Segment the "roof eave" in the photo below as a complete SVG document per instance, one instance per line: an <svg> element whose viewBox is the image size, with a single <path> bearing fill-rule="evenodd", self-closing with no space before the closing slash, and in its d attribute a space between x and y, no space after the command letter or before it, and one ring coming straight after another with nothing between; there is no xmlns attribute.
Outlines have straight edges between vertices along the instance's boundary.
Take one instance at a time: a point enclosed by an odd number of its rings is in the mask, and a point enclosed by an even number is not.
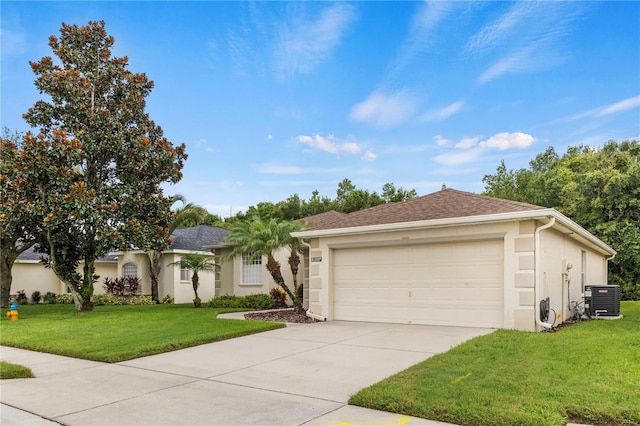
<svg viewBox="0 0 640 426"><path fill-rule="evenodd" d="M554 209L547 208L523 211L460 217L385 224L370 225L354 227L301 231L290 234L298 238L311 238L339 236L353 234L362 234L393 231L470 225L497 222L525 220L530 219L542 221L547 221L553 216L560 224L571 232L579 236L581 240L605 254L615 255L616 251L571 220Z"/></svg>

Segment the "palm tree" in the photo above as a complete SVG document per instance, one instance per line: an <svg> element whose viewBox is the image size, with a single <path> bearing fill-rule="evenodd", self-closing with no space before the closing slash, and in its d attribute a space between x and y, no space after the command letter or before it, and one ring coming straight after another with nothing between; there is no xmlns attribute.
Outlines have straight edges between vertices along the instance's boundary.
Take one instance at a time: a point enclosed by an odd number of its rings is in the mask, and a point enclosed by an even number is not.
<svg viewBox="0 0 640 426"><path fill-rule="evenodd" d="M176 201L181 201L184 206L176 210L174 220L169 224L168 231L170 236L176 229L188 224L194 226L200 225L206 221L209 214L207 210L200 206L195 205L191 203L185 203L185 198L181 195L176 195L172 198ZM159 303L158 285L161 268L161 264L162 250L155 249L147 252L149 264L149 273L151 281L151 285L152 299L157 303Z"/></svg>
<svg viewBox="0 0 640 426"><path fill-rule="evenodd" d="M194 301L194 307L201 307L201 301L197 292L199 285L199 272L208 271L215 271L215 260L210 256L199 253L190 253L188 254L184 254L179 261L171 263L167 266L176 266L182 269L187 269L192 272L192 276L191 280L195 296Z"/></svg>
<svg viewBox="0 0 640 426"><path fill-rule="evenodd" d="M298 254L300 242L297 238L293 238L290 233L300 229L301 225L295 222L280 222L275 219L271 219L266 222L256 217L250 221L240 222L234 225L226 239L229 242L237 245L224 259L228 260L244 253L251 253L250 261L263 256L267 257L266 267L276 284L283 288L292 301L296 310L302 310L302 301L298 294L297 274L300 261ZM282 275L280 263L275 259L274 254L277 250L287 246L291 251L289 262L293 275L293 291L287 286Z"/></svg>

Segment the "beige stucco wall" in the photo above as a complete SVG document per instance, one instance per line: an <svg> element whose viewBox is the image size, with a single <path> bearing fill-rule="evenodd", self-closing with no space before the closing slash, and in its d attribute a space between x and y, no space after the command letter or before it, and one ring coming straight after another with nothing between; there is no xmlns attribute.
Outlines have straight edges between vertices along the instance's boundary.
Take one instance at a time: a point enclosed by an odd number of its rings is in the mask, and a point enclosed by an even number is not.
<svg viewBox="0 0 640 426"><path fill-rule="evenodd" d="M216 262L219 268L219 272L216 281L216 296L227 295L234 295L234 266L235 262L229 261L223 261L223 258L231 252L232 248L221 248L216 250L215 248Z"/></svg>
<svg viewBox="0 0 640 426"><path fill-rule="evenodd" d="M174 299L174 303L191 303L195 297L191 280L191 274L188 281L180 281L180 268L169 264L179 261L183 253L170 252L163 254L162 267L159 283L159 296L161 300L167 294L173 295ZM212 271L203 271L199 273L199 282L198 295L203 302L207 302L214 297L215 287L215 273Z"/></svg>
<svg viewBox="0 0 640 426"><path fill-rule="evenodd" d="M308 278L309 286L309 308L311 312L325 317L329 320L333 320L333 255L335 249L350 247L390 246L409 244L421 244L502 238L504 243L504 280L503 301L504 305L503 328L507 328L532 331L536 329L535 320L535 305L543 297L535 294L535 231L538 224L534 220L517 221L411 230L397 230L389 232L374 232L363 234L315 238L310 240ZM587 251L587 284L597 284L606 283L606 263L603 256L575 242L570 236L547 230L541 233L541 255L545 261L540 263L545 284L540 292L551 299L551 306L565 319L570 313L562 307L569 304L561 298L566 289L563 285L561 269L563 258L574 264L574 268L571 272L572 283L579 279L578 269L582 250ZM572 299L579 296L572 285Z"/></svg>
<svg viewBox="0 0 640 426"><path fill-rule="evenodd" d="M278 287L266 268L267 258L262 257L261 280L261 284L247 284L242 282L242 260L241 256L236 256L232 260L220 262L220 276L218 280L219 284L218 291L220 295L231 294L239 296L254 294L264 293L268 294L272 288ZM293 291L293 277L288 262L288 258L290 253L288 249L280 249L275 254L275 258L280 263L282 276L289 288ZM297 276L298 284L304 284L304 256L301 255L301 262ZM216 254L217 258L223 257L230 252L231 249L216 249Z"/></svg>
<svg viewBox="0 0 640 426"><path fill-rule="evenodd" d="M540 236L541 248L541 280L540 293L537 297L537 302L546 297L550 297L550 306L556 313L556 322L559 323L571 317L571 302L582 302L583 294L582 271L585 279L584 285L600 285L607 284L607 276L606 257L579 243L569 235L561 233L555 230L543 230ZM585 253L585 260L584 269L582 264L583 252ZM565 268L569 264L573 266L569 269ZM549 322L554 321L550 315Z"/></svg>
<svg viewBox="0 0 640 426"><path fill-rule="evenodd" d="M11 294L15 295L17 291L24 290L29 299L34 291L40 291L43 295L48 292L52 292L56 294L62 294L67 292L65 285L56 277L52 270L44 267L40 262L28 261L16 261L13 266L12 270L13 280L11 288ZM96 274L100 277L94 286L94 293L104 293L102 286L102 282L105 276L113 277L117 277L118 263L99 262L95 264L96 270ZM82 272L83 263L81 264L77 271Z"/></svg>
<svg viewBox="0 0 640 426"><path fill-rule="evenodd" d="M138 292L139 295L151 295L151 281L149 273L149 262L147 253L137 252L125 252L118 256L118 267L117 274L110 275L111 278L124 277L124 265L128 263L132 263L136 265L137 269L137 275L140 281L140 288ZM101 278L101 284L103 279Z"/></svg>

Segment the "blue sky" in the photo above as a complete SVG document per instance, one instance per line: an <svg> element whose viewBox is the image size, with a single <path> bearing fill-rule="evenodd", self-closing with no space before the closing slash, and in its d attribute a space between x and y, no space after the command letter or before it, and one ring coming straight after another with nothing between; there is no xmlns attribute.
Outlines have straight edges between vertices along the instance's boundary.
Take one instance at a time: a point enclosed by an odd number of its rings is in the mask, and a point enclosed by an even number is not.
<svg viewBox="0 0 640 426"><path fill-rule="evenodd" d="M483 175L493 173L503 158L509 168L525 167L536 154L553 145L560 154L569 146L584 144L598 146L609 140L638 139L640 126L640 2L618 2L342 2L1 2L1 124L13 130L29 130L21 116L39 98L28 62L51 54L47 37L59 34L61 22L84 25L90 20L105 20L107 31L115 37L114 56L129 56L130 71L146 73L156 84L148 100L148 112L173 143L186 143L188 155L182 182L167 189L224 217L262 201L278 202L295 193L308 200L315 189L333 199L338 182L347 177L359 188L379 191L387 181L425 195L443 186L481 193Z"/></svg>

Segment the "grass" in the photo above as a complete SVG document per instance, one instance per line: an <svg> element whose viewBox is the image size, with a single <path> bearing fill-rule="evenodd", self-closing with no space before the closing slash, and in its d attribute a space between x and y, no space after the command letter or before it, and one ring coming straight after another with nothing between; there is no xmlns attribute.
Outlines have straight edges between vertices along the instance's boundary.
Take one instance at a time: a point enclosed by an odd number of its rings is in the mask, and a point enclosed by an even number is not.
<svg viewBox="0 0 640 426"><path fill-rule="evenodd" d="M29 368L20 365L9 363L4 361L0 361L0 380L5 379L29 378L33 378L34 376L32 372Z"/></svg>
<svg viewBox="0 0 640 426"><path fill-rule="evenodd" d="M85 359L112 363L241 336L282 327L285 324L257 321L241 321L215 318L218 313L234 311L229 309L196 309L191 305L162 305L108 306L96 306L92 312L77 313L72 305L20 305L18 321L8 321L2 311L0 318L1 324L0 344L15 347Z"/></svg>
<svg viewBox="0 0 640 426"><path fill-rule="evenodd" d="M438 355L363 390L351 397L349 404L463 425L563 425L569 421L605 425L640 425L640 302L622 302L621 307L624 318L619 320L582 322L564 328L554 333L536 333L502 330L469 341L443 354Z"/></svg>

